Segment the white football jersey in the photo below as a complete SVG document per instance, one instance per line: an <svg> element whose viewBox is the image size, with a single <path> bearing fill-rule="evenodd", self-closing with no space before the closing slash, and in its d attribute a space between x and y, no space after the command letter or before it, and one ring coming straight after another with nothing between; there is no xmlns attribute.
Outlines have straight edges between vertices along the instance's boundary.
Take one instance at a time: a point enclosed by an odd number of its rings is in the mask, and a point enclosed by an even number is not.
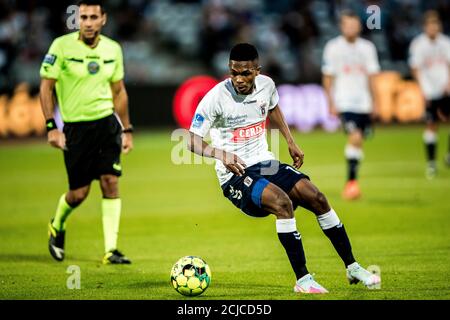
<svg viewBox="0 0 450 320"><path fill-rule="evenodd" d="M410 46L409 66L418 70L418 80L421 88L427 100L439 99L445 95L445 89L449 82L450 54L450 39L446 36L440 33L434 41L429 38L426 34L419 34L412 42Z"/></svg>
<svg viewBox="0 0 450 320"><path fill-rule="evenodd" d="M334 80L332 90L332 97L339 112L370 113L372 110L372 99L369 84L369 75L378 73L380 69L375 46L369 41L358 37L354 43L349 43L343 36L339 36L328 41L324 49L322 67L322 74L334 76Z"/></svg>
<svg viewBox="0 0 450 320"><path fill-rule="evenodd" d="M248 167L262 161L275 159L273 153L268 150L265 125L268 111L274 108L278 103L279 98L277 90L272 79L263 75L258 75L255 79L255 88L252 94L246 95L241 95L235 92L231 79L226 79L218 84L206 94L197 107L190 129L193 134L205 137L209 131L211 139L211 146L232 153L240 157ZM216 172L221 185L228 181L233 175L226 168L221 161L216 160Z"/></svg>

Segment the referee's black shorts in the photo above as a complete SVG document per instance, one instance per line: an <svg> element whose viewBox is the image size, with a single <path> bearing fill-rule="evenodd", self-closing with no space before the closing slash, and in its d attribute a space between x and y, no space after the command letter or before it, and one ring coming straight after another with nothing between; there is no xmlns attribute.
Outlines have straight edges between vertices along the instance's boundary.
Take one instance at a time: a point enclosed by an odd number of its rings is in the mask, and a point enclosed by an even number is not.
<svg viewBox="0 0 450 320"><path fill-rule="evenodd" d="M63 131L65 135L67 148L64 152L64 159L69 182L70 191L89 185L95 179L99 179L100 175L109 174L120 176L122 172L120 163L121 145L122 144L121 137L122 129L120 124L115 115L113 114L104 118L93 121L70 123L65 123Z"/></svg>

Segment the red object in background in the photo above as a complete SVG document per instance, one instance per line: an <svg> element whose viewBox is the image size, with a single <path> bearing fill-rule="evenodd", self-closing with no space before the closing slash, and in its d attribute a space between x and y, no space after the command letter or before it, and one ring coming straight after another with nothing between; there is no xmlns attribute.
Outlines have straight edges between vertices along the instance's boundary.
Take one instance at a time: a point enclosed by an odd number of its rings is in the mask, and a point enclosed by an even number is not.
<svg viewBox="0 0 450 320"><path fill-rule="evenodd" d="M212 77L208 76L195 76L185 81L176 91L173 101L173 115L175 120L180 127L187 129L189 128L196 109L199 103L209 90L211 90L219 81Z"/></svg>

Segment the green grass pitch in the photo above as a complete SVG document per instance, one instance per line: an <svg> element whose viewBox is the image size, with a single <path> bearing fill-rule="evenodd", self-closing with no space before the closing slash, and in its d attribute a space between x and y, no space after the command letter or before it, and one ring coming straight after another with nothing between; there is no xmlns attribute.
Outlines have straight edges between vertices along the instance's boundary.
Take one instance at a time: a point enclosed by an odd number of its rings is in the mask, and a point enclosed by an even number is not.
<svg viewBox="0 0 450 320"><path fill-rule="evenodd" d="M327 295L311 296L293 294L294 276L285 253L276 235L274 217L258 219L245 216L222 196L212 165L174 165L171 161L171 149L177 143L170 141L170 131L147 132L135 134L135 151L123 158L124 177L120 180L123 203L119 248L134 261L131 266L103 266L103 240L98 182L94 183L88 200L72 214L68 221L66 241L66 260L61 263L53 261L47 250L47 224L54 212L58 197L67 189L62 154L46 145L45 139L30 143L0 143L0 299L187 299L176 292L169 283L169 273L174 262L183 255L198 255L207 261L213 271L211 287L198 299L450 299L450 170L444 166L442 159L447 145L448 127L440 129L439 156L439 176L430 182L424 178L425 165L421 126L406 127L378 127L374 138L367 141L360 175L363 198L356 202L347 202L340 199L345 176L345 163L343 157L344 134L340 133L331 134L318 131L307 134L296 134L296 140L306 154L303 170L325 194L346 226L357 259L363 266L377 265L381 268L382 288L370 291L361 285L349 286L343 265L319 227L313 214L302 209L296 211L297 224L302 235L309 268L319 282L331 292ZM66 286L69 265L78 265L81 271L81 290L69 290ZM282 142L280 156L283 161L290 161L286 148Z"/></svg>

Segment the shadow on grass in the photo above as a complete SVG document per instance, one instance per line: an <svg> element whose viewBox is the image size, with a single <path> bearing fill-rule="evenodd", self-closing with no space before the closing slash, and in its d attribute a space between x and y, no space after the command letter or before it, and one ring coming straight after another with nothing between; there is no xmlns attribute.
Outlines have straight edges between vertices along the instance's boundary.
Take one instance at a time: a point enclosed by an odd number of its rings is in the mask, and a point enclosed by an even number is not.
<svg viewBox="0 0 450 320"><path fill-rule="evenodd" d="M0 254L0 262L6 262L10 263L15 262L24 262L47 263L57 263L55 264L69 263L84 262L97 263L98 265L102 265L102 262L100 258L96 259L79 258L71 256L67 257L64 261L60 262L55 260L48 254L23 254L17 253L19 254Z"/></svg>
<svg viewBox="0 0 450 320"><path fill-rule="evenodd" d="M158 288L167 288L171 286L170 281L154 280L156 281L144 281L131 283L127 283L120 287L130 288L128 289L140 289L153 288L151 289Z"/></svg>
<svg viewBox="0 0 450 320"><path fill-rule="evenodd" d="M9 262L7 263L16 262L29 262L48 263L54 261L55 261L50 255L36 254L0 254L0 262Z"/></svg>
<svg viewBox="0 0 450 320"><path fill-rule="evenodd" d="M124 284L120 286L122 288L138 290L146 289L157 290L155 291L163 290L157 294L158 296L162 294L168 296L164 297L169 300L200 300L223 299L221 298L230 299L240 299L244 296L248 299L252 297L266 297L264 296L273 297L278 292L285 292L286 286L277 285L252 284L250 288L246 285L231 284L214 286L214 290L208 289L204 294L194 297L185 297L173 290L170 281L154 280L156 281L144 281ZM150 294L148 299L152 299Z"/></svg>

